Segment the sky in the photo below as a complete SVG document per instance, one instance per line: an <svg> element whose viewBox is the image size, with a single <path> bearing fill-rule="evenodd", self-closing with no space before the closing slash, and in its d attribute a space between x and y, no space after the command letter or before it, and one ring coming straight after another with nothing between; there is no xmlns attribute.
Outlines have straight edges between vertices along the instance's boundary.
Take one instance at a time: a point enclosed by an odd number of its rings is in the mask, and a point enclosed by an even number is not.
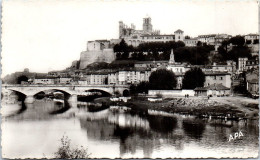
<svg viewBox="0 0 260 160"><path fill-rule="evenodd" d="M8 74L28 68L32 72L46 72L54 70L61 70L70 66L73 60L80 60L80 53L86 50L87 41L101 39L118 39L119 21L122 21L130 26L131 22L135 24L137 29L142 29L142 22L144 17L149 16L152 18L153 29L159 29L162 34L172 34L178 29L183 30L185 35L193 37L203 34L212 34L225 33L233 35L242 35L252 33L258 33L258 4L256 0L222 0L186 0L182 1L172 0L129 0L127 1L121 0L32 0L3 0L2 7L2 37L1 41L2 45L2 77Z"/></svg>

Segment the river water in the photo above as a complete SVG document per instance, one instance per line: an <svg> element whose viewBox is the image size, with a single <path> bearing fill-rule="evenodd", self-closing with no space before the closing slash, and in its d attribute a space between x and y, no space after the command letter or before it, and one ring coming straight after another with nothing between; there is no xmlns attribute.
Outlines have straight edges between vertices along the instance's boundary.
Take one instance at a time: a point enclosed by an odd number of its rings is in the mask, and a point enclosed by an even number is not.
<svg viewBox="0 0 260 160"><path fill-rule="evenodd" d="M2 153L4 158L54 158L54 154L61 144L60 140L63 136L67 136L71 141L72 147L78 147L82 146L88 149L91 158L203 158L212 157L216 158L227 157L233 158L237 157L241 158L254 157L258 156L258 133L259 135L258 121L254 120L242 121L229 121L209 119L201 119L191 116L187 116L175 114L168 114L157 112L148 112L149 114L143 115L120 111L114 111L109 108L94 112L89 112L88 107L83 105L63 103L59 103L52 101L37 100L32 104L25 105L20 103L10 104L2 104ZM234 136L235 132L240 132L244 135L229 141L230 135Z"/></svg>

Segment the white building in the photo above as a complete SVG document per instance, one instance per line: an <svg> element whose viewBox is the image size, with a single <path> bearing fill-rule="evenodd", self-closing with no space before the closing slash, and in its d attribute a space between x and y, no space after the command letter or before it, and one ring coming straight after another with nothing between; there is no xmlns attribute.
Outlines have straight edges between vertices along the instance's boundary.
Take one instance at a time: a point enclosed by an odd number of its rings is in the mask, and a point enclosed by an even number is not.
<svg viewBox="0 0 260 160"><path fill-rule="evenodd" d="M190 39L184 39L185 46L192 47L197 46L198 40L198 38L192 38Z"/></svg>
<svg viewBox="0 0 260 160"><path fill-rule="evenodd" d="M238 71L241 72L245 71L246 69L246 63L248 59L249 58L238 58Z"/></svg>

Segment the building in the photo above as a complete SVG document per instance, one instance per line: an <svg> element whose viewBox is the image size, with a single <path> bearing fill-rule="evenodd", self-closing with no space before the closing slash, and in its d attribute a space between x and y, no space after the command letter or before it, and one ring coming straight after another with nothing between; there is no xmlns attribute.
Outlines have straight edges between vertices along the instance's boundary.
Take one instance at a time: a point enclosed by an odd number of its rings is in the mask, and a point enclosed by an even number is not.
<svg viewBox="0 0 260 160"><path fill-rule="evenodd" d="M216 84L221 84L226 87L229 88L231 88L231 74L227 72L217 72L209 71L205 71L204 74L205 74L205 78L204 87L205 87Z"/></svg>
<svg viewBox="0 0 260 160"><path fill-rule="evenodd" d="M103 85L107 84L108 75L107 74L97 73L92 73L94 74L89 74L85 76L86 78L87 84L90 85Z"/></svg>
<svg viewBox="0 0 260 160"><path fill-rule="evenodd" d="M254 34L250 33L252 34L248 34L244 36L246 44L259 44L259 34Z"/></svg>
<svg viewBox="0 0 260 160"><path fill-rule="evenodd" d="M215 45L215 40L216 34L209 34L207 35L199 35L198 37L198 41L203 42L201 43L206 43L208 45Z"/></svg>
<svg viewBox="0 0 260 160"><path fill-rule="evenodd" d="M122 85L129 84L137 84L143 81L149 81L149 78L151 74L151 70L150 69L140 68L139 69L135 68L136 69L130 69L118 71L118 84Z"/></svg>
<svg viewBox="0 0 260 160"><path fill-rule="evenodd" d="M72 78L70 77L61 77L57 78L57 83L60 84L71 84L72 80Z"/></svg>
<svg viewBox="0 0 260 160"><path fill-rule="evenodd" d="M199 35L198 37L198 41L199 41L208 45L214 45L215 47L215 51L217 51L218 47L221 46L222 42L226 40L228 40L233 36L226 34L209 34L207 35Z"/></svg>
<svg viewBox="0 0 260 160"><path fill-rule="evenodd" d="M108 84L112 84L116 85L119 84L119 73L115 71L108 74Z"/></svg>
<svg viewBox="0 0 260 160"><path fill-rule="evenodd" d="M252 94L259 94L259 70L257 69L251 71L248 71L246 74L246 84L248 92L250 92Z"/></svg>
<svg viewBox="0 0 260 160"><path fill-rule="evenodd" d="M248 60L248 58L238 58L238 71L241 72L245 71L246 69L246 63Z"/></svg>
<svg viewBox="0 0 260 160"><path fill-rule="evenodd" d="M136 63L135 61L134 67L137 68L154 68L163 67L161 66L166 67L168 65L169 61L137 61Z"/></svg>
<svg viewBox="0 0 260 160"><path fill-rule="evenodd" d="M88 41L86 51L81 52L79 65L79 69L84 69L90 64L96 62L103 62L110 63L115 60L115 54L112 47L111 49L110 46L110 41L104 40L97 40L93 41Z"/></svg>
<svg viewBox="0 0 260 160"><path fill-rule="evenodd" d="M178 62L175 62L174 53L173 54L173 50L172 48L170 56L169 65L167 67L168 70L170 70L175 73L185 73L186 71L186 65L182 63Z"/></svg>
<svg viewBox="0 0 260 160"><path fill-rule="evenodd" d="M259 59L257 56L255 59L247 60L246 63L245 70L248 70L254 68L258 69L259 67Z"/></svg>
<svg viewBox="0 0 260 160"><path fill-rule="evenodd" d="M194 89L195 93L195 96L226 96L230 95L231 91L230 93L230 88L228 88L224 86L221 84L213 84L211 85L210 85L206 87L197 87Z"/></svg>
<svg viewBox="0 0 260 160"><path fill-rule="evenodd" d="M198 38L191 38L189 39L184 39L184 41L183 41L185 44L185 46L192 47L193 47L197 46L198 42Z"/></svg>
<svg viewBox="0 0 260 160"><path fill-rule="evenodd" d="M35 84L57 84L58 83L56 78L55 77L43 76L35 76L35 78L34 78L32 83Z"/></svg>
<svg viewBox="0 0 260 160"><path fill-rule="evenodd" d="M161 35L159 30L153 30L152 19L149 17L145 17L147 18L143 18L143 29L141 30L136 30L136 28L134 24L131 24L131 26L128 26L121 21L119 21L119 39L113 39L111 40L111 44L116 44L120 43L121 39L124 39L127 44L136 47L140 44L142 43L157 42L179 41L183 41L184 39L184 33L183 31L179 29L174 32L174 34L169 34Z"/></svg>
<svg viewBox="0 0 260 160"><path fill-rule="evenodd" d="M251 79L253 80L248 80L247 83L247 88L248 92L250 92L252 94L259 94L259 80L257 79Z"/></svg>
<svg viewBox="0 0 260 160"><path fill-rule="evenodd" d="M184 32L181 30L179 29L174 32L175 38L176 43L178 41L184 41Z"/></svg>
<svg viewBox="0 0 260 160"><path fill-rule="evenodd" d="M143 36L139 36L141 37L141 41L142 43L145 42L147 43L152 42L163 42L174 41L175 39L175 35L141 35Z"/></svg>
<svg viewBox="0 0 260 160"><path fill-rule="evenodd" d="M211 71L216 72L227 72L232 74L233 73L236 71L236 62L232 61L233 60L229 60L225 63L227 64L221 64L213 63L213 65L211 66L207 66L212 69L211 70Z"/></svg>

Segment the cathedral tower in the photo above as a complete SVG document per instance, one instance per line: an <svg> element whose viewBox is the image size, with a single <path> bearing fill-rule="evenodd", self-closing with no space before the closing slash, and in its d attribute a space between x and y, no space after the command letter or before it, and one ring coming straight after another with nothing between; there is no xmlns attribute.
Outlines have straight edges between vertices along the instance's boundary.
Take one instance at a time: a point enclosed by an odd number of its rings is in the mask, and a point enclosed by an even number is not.
<svg viewBox="0 0 260 160"><path fill-rule="evenodd" d="M150 32L151 34L152 30L151 18L149 17L145 18L143 18L143 31Z"/></svg>
<svg viewBox="0 0 260 160"><path fill-rule="evenodd" d="M123 35L123 31L124 25L122 21L119 21L119 37L120 39Z"/></svg>

